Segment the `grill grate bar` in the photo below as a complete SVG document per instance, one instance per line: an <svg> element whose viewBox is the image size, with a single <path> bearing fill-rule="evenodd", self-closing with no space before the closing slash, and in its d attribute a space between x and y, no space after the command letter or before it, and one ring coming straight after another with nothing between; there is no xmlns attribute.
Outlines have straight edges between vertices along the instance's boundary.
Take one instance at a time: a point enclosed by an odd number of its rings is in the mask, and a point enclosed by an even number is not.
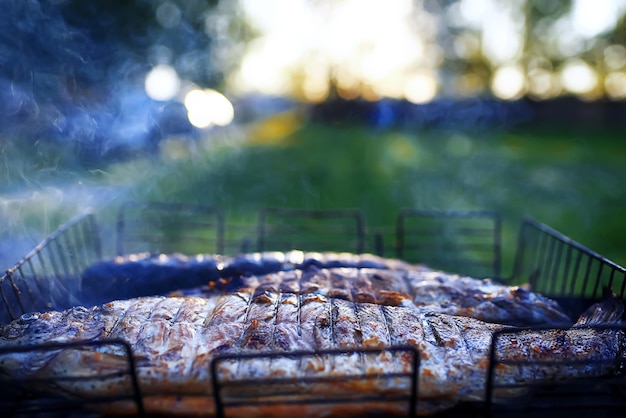
<svg viewBox="0 0 626 418"><path fill-rule="evenodd" d="M566 279L561 282L561 287L560 294L572 297L573 293L573 289L570 285L570 291L567 290L567 282L574 283L574 280L568 280L568 278L573 277L577 277L578 269L580 264L581 254L579 253L574 264L574 268L573 273L574 274L570 275L570 270L572 266L572 254L574 251L571 246L567 246L567 251L565 255L565 270L563 273L563 275Z"/></svg>
<svg viewBox="0 0 626 418"><path fill-rule="evenodd" d="M217 418L225 417L225 408L230 407L279 404L312 404L335 403L353 403L357 400L362 401L394 402L400 400L408 400L407 416L411 417L415 416L417 406L419 355L416 348L411 346L396 346L380 349L358 348L336 349L309 351L297 351L278 353L243 354L233 355L221 355L214 358L211 362L211 375ZM310 356L335 356L358 354L381 354L384 353L404 353L411 356L410 371L403 373L371 374L372 375L357 374L353 376L315 377L304 377L299 379L264 376L257 379L245 379L234 381L220 381L219 376L219 363L236 360L236 361L283 358L300 359ZM304 382L308 384L356 381L360 382L369 378L383 379L400 378L406 378L410 379L409 393L404 396L390 396L386 393L379 396L368 394L361 396L357 393L333 398L318 397L305 390L285 393L290 396L305 395L305 399L279 400L263 399L263 395L253 394L248 397L240 394L248 387L257 388L261 385L291 385ZM224 392L229 388L239 389L237 398L230 402L226 400ZM276 392L271 392L268 397L276 396Z"/></svg>
<svg viewBox="0 0 626 418"><path fill-rule="evenodd" d="M295 248L314 250L352 251L358 254L363 253L365 246L365 224L364 217L361 211L354 209L322 210L310 210L287 208L265 208L259 212L257 224L257 251L276 250L291 250ZM288 241L276 237L282 235L287 235L291 237ZM312 238L311 232L318 238L318 242Z"/></svg>
<svg viewBox="0 0 626 418"><path fill-rule="evenodd" d="M382 373L370 376L359 373L353 375L324 377L309 377L287 378L275 378L270 380L264 381L264 385L293 385L301 383L322 383L345 382L364 379L373 378L377 379L382 378L408 377L405 373ZM225 381L220 384L222 388L245 386L258 386L260 379L240 379L235 381ZM332 355L359 354L365 354L358 350L347 350L340 353L333 353L328 350L322 350L314 352L307 352L311 355L319 355L328 354ZM300 355L287 352L276 354L281 357L297 357ZM281 392L280 394L295 394L299 392L294 391L292 392ZM255 360L263 357L260 355L252 355ZM243 357L237 356L236 360L241 360ZM272 396L278 393L272 391Z"/></svg>
<svg viewBox="0 0 626 418"><path fill-rule="evenodd" d="M541 390L550 387L555 387L565 391L578 385L586 391L585 396L591 392L597 394L604 394L603 391L590 390L590 381L586 379L575 379L556 382L552 385L548 384L542 384L517 382L513 384L497 383L496 370L501 366L515 366L520 369L526 366L536 367L563 366L599 366L603 365L612 366L616 376L610 376L593 380L594 384L604 385L608 382L615 382L621 389L622 394L626 393L626 380L618 374L624 367L626 360L618 352L614 358L598 359L580 358L573 360L543 360L508 359L501 356L497 349L498 341L508 335L514 337L530 331L541 331L568 330L570 326L537 326L514 329L505 329L494 332L490 347L489 365L487 371L487 379L485 385L485 404L488 411L495 410L498 406L494 399L495 394L498 389L520 389L527 388L541 394ZM614 325L588 325L576 327L581 330L608 331L615 332L615 339L621 341L623 337L623 333L626 329L626 324L622 323ZM550 402L543 407L562 407L555 397L550 398L550 392L544 392ZM526 409L530 410L541 407L541 402L525 404ZM622 408L625 400L621 399ZM604 402L600 405L594 405L605 407ZM618 344L623 346L623 341ZM569 401L562 406L567 406Z"/></svg>
<svg viewBox="0 0 626 418"><path fill-rule="evenodd" d="M604 263L600 263L596 274L594 288L592 295L592 298L596 298L600 296L600 285L602 276L602 272L604 267Z"/></svg>
<svg viewBox="0 0 626 418"><path fill-rule="evenodd" d="M33 311L44 311L69 307L76 302L75 293L80 288L80 266L87 266L102 258L99 231L92 211L87 211L68 221L47 237L17 263L0 277L0 290L6 311L0 314L0 319L3 323L17 318L23 313Z"/></svg>
<svg viewBox="0 0 626 418"><path fill-rule="evenodd" d="M128 376L130 381L130 393L126 392L117 396L91 396L87 399L74 402L70 399L58 400L53 398L47 399L54 404L65 406L59 410L67 410L69 406L78 406L82 407L95 403L109 402L121 400L130 400L135 404L137 415L143 415L145 411L136 370L135 360L130 345L125 341L117 339L111 339L100 341L82 341L51 343L13 347L0 347L0 360L4 355L13 356L17 353L26 353L36 351L53 351L91 348L97 350L117 347L117 351L121 350L124 360L121 364L127 366L116 372L103 373L96 376L78 376L67 375L54 378L54 383L50 379L30 378L13 379L9 382L0 376L0 383L7 387L19 388L21 384L23 388L29 388L38 383L44 382L58 384L64 382L87 382L95 380L101 381L108 378ZM29 412L51 412L50 406L44 407L40 403L44 398L38 396L33 398L19 408ZM0 402L11 402L13 393L0 392ZM69 369L66 373L73 373Z"/></svg>
<svg viewBox="0 0 626 418"><path fill-rule="evenodd" d="M225 247L225 220L223 212L219 208L200 204L157 202L126 202L119 208L116 224L116 249L118 255L123 255L129 252L149 251L155 253L164 253L176 251L186 253L209 253L223 254Z"/></svg>
<svg viewBox="0 0 626 418"><path fill-rule="evenodd" d="M463 273L468 275L484 277L500 277L501 271L501 218L493 211L451 211L404 209L399 212L396 221L396 237L395 250L398 258L419 263L428 264L441 269L456 270L463 266Z"/></svg>
<svg viewBox="0 0 626 418"><path fill-rule="evenodd" d="M623 299L626 286L626 269L601 256L542 223L531 219L524 219L519 226L518 245L511 278L506 280L513 283L528 282L532 290L557 300L573 317L602 296L605 288L609 288Z"/></svg>

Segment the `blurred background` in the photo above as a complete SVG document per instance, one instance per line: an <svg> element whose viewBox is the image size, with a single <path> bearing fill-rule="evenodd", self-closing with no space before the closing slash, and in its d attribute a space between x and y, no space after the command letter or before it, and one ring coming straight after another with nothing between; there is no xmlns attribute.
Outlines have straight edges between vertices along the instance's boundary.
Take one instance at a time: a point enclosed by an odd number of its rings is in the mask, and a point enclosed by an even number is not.
<svg viewBox="0 0 626 418"><path fill-rule="evenodd" d="M82 210L93 207L107 229L113 224L117 208L125 201L158 201L210 205L224 210L227 225L255 225L258 211L266 206L311 209L359 208L363 212L368 232L378 232L388 246L399 209L495 210L504 218L504 253L514 252L517 223L524 217L536 218L620 265L626 264L626 138L626 0L263 0L117 0L104 2L72 0L1 0L0 31L0 268L8 268L44 237Z"/></svg>

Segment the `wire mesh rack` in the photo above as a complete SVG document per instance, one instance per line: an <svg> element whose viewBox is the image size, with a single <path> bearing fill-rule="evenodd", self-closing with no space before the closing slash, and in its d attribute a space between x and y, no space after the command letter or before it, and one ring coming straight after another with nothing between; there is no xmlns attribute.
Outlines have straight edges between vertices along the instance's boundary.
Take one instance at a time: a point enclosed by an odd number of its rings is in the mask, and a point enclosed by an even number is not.
<svg viewBox="0 0 626 418"><path fill-rule="evenodd" d="M364 409L380 403L404 405L404 411L407 417L415 416L417 403L419 358L416 348L411 346L394 346L377 349L371 348L333 349L310 351L301 351L248 354L222 355L213 359L211 363L211 371L217 418L225 417L228 409L232 409L278 405L282 406L293 405L300 407L307 405L326 405L349 404L366 405ZM256 361L262 359L275 360L285 358L302 363L304 359L311 357L330 357L336 362L340 362L344 356L356 356L373 358L384 354L394 357L410 357L410 366L408 370L393 372L381 372L377 370L362 372L356 371L352 374L340 376L325 375L291 378L262 375L254 378L227 380L222 379L219 372L220 364L230 361ZM350 383L382 389L377 391L357 392L341 387L350 387ZM339 383L343 385L336 385L333 392L324 391L324 386ZM370 409L371 416L377 415L374 410ZM398 392L397 387L405 388ZM260 394L259 387L263 388Z"/></svg>
<svg viewBox="0 0 626 418"><path fill-rule="evenodd" d="M179 252L187 254L204 253L224 254L224 247L225 221L223 212L218 208L205 205L181 203L155 202L126 202L118 209L116 242L117 254L121 255L145 251L156 253L164 253Z"/></svg>
<svg viewBox="0 0 626 418"><path fill-rule="evenodd" d="M365 220L361 211L353 209L329 210L306 210L290 208L266 208L261 210L258 217L257 244L258 251L283 251L295 249L314 251L322 249L326 251L349 251L357 253L363 253L365 244Z"/></svg>
<svg viewBox="0 0 626 418"><path fill-rule="evenodd" d="M610 344L618 346L617 351L622 349L625 324L621 323L613 325L579 325L573 335L566 335L570 327L534 327L496 331L493 336L490 351L490 365L488 371L485 392L486 417L492 415L553 417L555 412L565 412L570 416L581 417L604 416L622 416L626 402L626 379L623 373L626 359L620 355L616 357L604 356L606 352L611 350ZM514 382L503 378L498 371L513 369L519 370L526 369L528 374L540 375L550 369L564 375L572 373L587 377L572 378L538 384L526 383L522 380ZM575 338L584 339L586 333L597 337L585 346L586 355L574 356L558 359L544 355L542 351L554 340L560 340L564 347L564 352L576 344ZM516 401L503 404L497 401L498 394L507 391L515 391L521 394ZM524 339L536 332L547 332L546 343L541 340L523 343ZM498 350L499 344L506 339L515 343L517 350ZM615 371L589 380L588 376L600 376L603 370L609 369Z"/></svg>
<svg viewBox="0 0 626 418"><path fill-rule="evenodd" d="M98 224L93 211L88 211L73 218L47 237L0 277L0 294L3 306L0 312L0 320L4 323L17 318L27 312L67 308L80 302L78 297L80 293L82 272L89 266L103 257Z"/></svg>
<svg viewBox="0 0 626 418"><path fill-rule="evenodd" d="M490 211L455 211L404 209L398 213L396 224L396 257L412 262L423 263L433 267L477 277L501 277L501 219L497 213Z"/></svg>
<svg viewBox="0 0 626 418"><path fill-rule="evenodd" d="M5 323L34 311L58 310L81 304L84 285L82 273L96 262L105 258L100 241L100 229L91 211L71 220L57 229L0 278L0 294L3 306L1 320ZM532 289L563 302L572 315L577 315L602 297L602 292L609 288L623 300L626 284L626 270L540 222L525 218L520 224L517 249L512 276L505 281L513 283L529 282ZM594 413L610 413L625 407L623 365L615 366L621 372L607 379L588 379L576 386L572 384L567 387L558 382L548 387L533 387L533 397L521 406L504 406L495 401L493 394L502 388L495 371L505 363L520 367L526 367L523 361L497 357L494 349L489 367L489 379L485 389L486 402L467 405L443 415L452 417L473 415L520 416L531 411L569 411L571 416L582 416L583 407L572 411L572 397L579 403L588 403ZM217 356L212 363L216 415L223 416L243 403L254 407L256 402L280 402L290 404L324 404L323 400L300 393L290 398L289 392L281 392L290 382L265 377L244 381L225 381L216 371L220 363L233 360L232 356ZM6 391L0 401L7 411L13 411L17 414L57 411L65 412L102 401L100 399L85 399L71 402L64 399L50 399L21 391L14 397L15 391ZM399 394L396 400L404 405L408 414L414 413L415 397L419 391L415 377L419 370L419 352L412 371L402 376L381 376L381 378L402 378L411 383L418 391ZM492 261L498 258L500 222L490 214L480 212L490 226L482 234L491 236ZM443 219L455 221L466 216L473 218L477 213L445 212L421 214L406 211L399 215L408 223L408 218L417 215L439 221ZM265 399L245 397L255 385L275 388L285 396L281 398L270 390ZM139 387L133 386L125 395L135 406L138 415L143 412L142 397ZM356 238L365 236L364 220L350 211L348 218L356 225ZM128 365L123 371L131 381L136 379L132 350L127 347ZM265 356L307 356L321 353L267 353L250 355L252 359ZM343 393L331 401L339 403L355 401L357 394ZM258 236L266 237L267 225L260 220L269 217L269 212L260 215ZM404 251L409 248L409 234L403 229ZM393 350L406 351L406 347L388 347L383 350ZM374 377L357 375L350 378L368 380ZM11 350L0 349L0 356L8 354ZM468 229L460 228L453 233L465 233ZM0 382L4 387L11 384L5 380ZM282 212L277 211L270 214L280 217ZM312 384L324 385L323 379ZM382 393L379 400L391 395ZM341 355L341 350L337 353L324 353L330 355ZM493 340L495 344L500 336L496 334ZM499 270L498 261L492 267ZM47 348L58 349L57 345ZM338 212L342 217L346 212Z"/></svg>
<svg viewBox="0 0 626 418"><path fill-rule="evenodd" d="M51 377L28 373L29 364L20 365L24 370L20 378L0 376L0 405L5 416L40 416L52 414L84 413L90 409L115 402L128 402L127 410L130 414L143 415L145 411L131 347L125 341L113 339L103 341L83 341L29 345L8 348L0 346L0 361L4 362L21 354L26 355L36 352L44 356L55 356L61 351L72 356L86 356L85 361L99 362L98 358L109 351L119 356L114 368L110 363L97 373L88 373L80 369L68 369L64 375ZM59 397L52 397L37 388L49 386L62 387L69 391L76 387L105 386L111 382L125 382L122 391L110 395L79 397L81 396Z"/></svg>
<svg viewBox="0 0 626 418"><path fill-rule="evenodd" d="M511 280L513 282L527 282L533 290L558 300L563 307L573 315L581 312L595 301L601 299L605 290L610 289L623 300L626 288L626 269L605 258L550 227L533 219L523 219L519 227L517 248Z"/></svg>

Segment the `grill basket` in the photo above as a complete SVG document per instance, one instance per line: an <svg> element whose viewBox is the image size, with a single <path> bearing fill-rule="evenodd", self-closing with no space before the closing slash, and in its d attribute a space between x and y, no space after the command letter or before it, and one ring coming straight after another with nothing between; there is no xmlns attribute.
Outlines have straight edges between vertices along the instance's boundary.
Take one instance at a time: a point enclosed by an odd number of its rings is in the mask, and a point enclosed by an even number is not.
<svg viewBox="0 0 626 418"><path fill-rule="evenodd" d="M211 206L158 202L128 202L120 206L118 213L117 222L116 246L118 255L122 255L145 251L156 253L170 253L177 252L189 254L200 245L205 253L211 253L220 254L224 253L225 240L224 233L225 224L224 215L220 209Z"/></svg>
<svg viewBox="0 0 626 418"><path fill-rule="evenodd" d="M396 254L398 258L411 262L421 263L448 271L454 271L474 277L501 277L501 220L497 213L490 211L443 211L404 209L398 214L396 224Z"/></svg>
<svg viewBox="0 0 626 418"><path fill-rule="evenodd" d="M360 211L351 209L335 210L304 210L288 208L267 208L260 211L258 219L257 238L257 251L298 249L306 251L317 251L321 248L327 251L348 251L356 253L363 253L365 244L365 234L364 217Z"/></svg>
<svg viewBox="0 0 626 418"><path fill-rule="evenodd" d="M84 282L83 271L104 258L99 227L92 211L76 217L57 229L0 278L0 295L3 305L0 320L5 323L34 311L59 310L81 304L84 299L82 290L94 284ZM626 284L626 270L547 226L532 219L524 219L520 224L512 275L499 281L512 284L528 281L532 290L558 300L571 316L575 316L600 299L605 288L610 288L623 300ZM437 268L452 270L458 267L458 259L481 266L485 276L498 277L501 267L501 224L498 215L491 212L451 212L403 210L399 213L396 225L395 250L399 257L413 258L415 249L447 249L451 264L441 263ZM227 416L230 410L244 406L275 404L288 405L388 401L403 404L408 417L415 414L419 355L412 347L389 347L378 351L387 351L392 355L408 354L414 357L411 372L400 375L355 375L348 378L366 381L370 379L405 379L408 390L403 395L384 393L370 397L340 392L334 399L322 399L310 394L283 390L293 382L264 376L251 380L223 381L217 371L220 362L278 356L298 358L314 355L369 355L370 351L361 349L259 354L247 356L217 356L211 363L216 417ZM464 404L442 414L449 417L464 416L548 416L560 411L578 417L621 411L626 407L626 380L622 375L530 387L532 395L519 404L498 404L493 395L504 387L498 380L495 371L500 364L524 365L519 361L502 358L492 349L484 402ZM142 395L139 388L131 348L122 341L107 341L126 354L128 363L110 377L127 376L131 384L127 393L116 398L71 400L47 397L37 393L38 380L25 382L35 390L29 391L16 389L14 383L0 376L0 404L11 415L49 414L74 412L83 413L94 403L128 401L133 405L133 412L141 416L144 410ZM290 228L300 234L315 234L316 230L301 229L300 219L308 217L314 221L340 219L348 222L353 239L346 240L351 248L333 250L361 252L365 238L364 220L359 211L331 211L326 213L281 209L268 209L259 214L256 240L260 249L285 250L280 242L273 245L267 234ZM212 219L207 225L213 233L201 235L209 249L222 249L226 225L220 212L197 207L158 204L150 207L161 212L171 210L181 213L200 211ZM127 230L129 211L142 207L133 204L122 209L118 219L117 250L124 252L130 247L130 235ZM25 347L9 350L0 348L0 354L33 350L55 350L61 346L82 349L86 343ZM270 391L265 398L245 396L255 386L275 388L280 397ZM447 237L455 236L462 246L446 247L431 238L438 235ZM95 379L70 373L66 379ZM279 226L270 226L273 218L280 218ZM503 334L495 333L492 347ZM322 385L328 377L311 383ZM292 216L299 220L289 227ZM447 228L447 234L441 234L441 228Z"/></svg>

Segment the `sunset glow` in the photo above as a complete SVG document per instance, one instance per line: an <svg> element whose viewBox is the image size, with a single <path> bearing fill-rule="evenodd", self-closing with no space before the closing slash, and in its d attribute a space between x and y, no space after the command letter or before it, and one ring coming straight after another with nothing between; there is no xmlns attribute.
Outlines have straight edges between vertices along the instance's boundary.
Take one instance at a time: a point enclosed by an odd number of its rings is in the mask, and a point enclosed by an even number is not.
<svg viewBox="0 0 626 418"><path fill-rule="evenodd" d="M550 98L565 92L586 97L602 85L604 75L601 70L580 60L573 61L593 37L613 29L626 8L626 0L599 1L575 0L571 9L556 19L551 27L544 28L547 49L568 60L562 68L535 68L524 64L529 47L526 43L529 29L523 17L528 1L474 0L460 0L442 8L436 13L409 0L382 2L371 0L345 0L340 2L299 0L243 0L243 6L247 21L261 34L249 46L239 70L230 79L230 85L238 92L259 92L272 95L287 95L313 102L324 100L330 93L330 86L334 84L340 97L374 99L382 97L403 98L415 103L426 103L441 95L464 95L480 93L485 85L497 97L508 100L519 98L527 94L537 98ZM461 60L481 56L490 67L491 77L487 78L468 73L458 74L455 82L442 85L440 72L445 59L440 34L461 27L467 29L454 38L453 50ZM606 84L607 94L621 98L619 84L621 71L626 61L626 51L622 45L610 45L605 49L604 56L607 68L614 73Z"/></svg>
<svg viewBox="0 0 626 418"><path fill-rule="evenodd" d="M437 82L431 71L439 64L441 53L435 42L436 24L434 16L423 10L414 10L410 0L403 0L384 3L372 0L348 0L338 3L323 2L318 4L303 0L277 0L262 3L250 0L243 3L251 23L263 33L250 47L239 72L233 79L240 91L258 91L268 94L294 93L309 101L317 101L327 96L329 78L334 79L341 95L348 97L358 95L374 98L381 96L402 98L409 96L419 102L431 100L437 91Z"/></svg>

